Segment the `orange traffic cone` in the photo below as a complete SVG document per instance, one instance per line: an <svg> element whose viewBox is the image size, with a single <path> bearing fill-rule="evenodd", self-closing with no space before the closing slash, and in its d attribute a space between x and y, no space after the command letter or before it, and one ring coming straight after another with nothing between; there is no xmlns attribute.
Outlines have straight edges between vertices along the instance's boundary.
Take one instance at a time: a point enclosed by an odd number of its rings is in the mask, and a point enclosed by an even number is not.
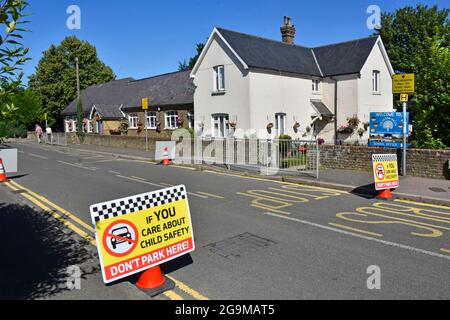
<svg viewBox="0 0 450 320"><path fill-rule="evenodd" d="M165 282L166 280L164 276L161 271L161 268L158 266L151 268L144 272L140 277L137 283L137 286L142 289L155 289L162 286Z"/></svg>
<svg viewBox="0 0 450 320"><path fill-rule="evenodd" d="M156 266L149 269L142 273L137 283L136 282L137 287L149 295L153 297L158 295L166 291L174 289L175 284L172 280L168 279L163 275L160 266Z"/></svg>
<svg viewBox="0 0 450 320"><path fill-rule="evenodd" d="M7 180L5 169L3 165L2 159L0 157L0 182L6 182Z"/></svg>
<svg viewBox="0 0 450 320"><path fill-rule="evenodd" d="M392 194L390 189L386 189L388 190L384 190L380 191L380 192L378 196L379 198L387 200L392 198Z"/></svg>
<svg viewBox="0 0 450 320"><path fill-rule="evenodd" d="M166 166L170 165L169 155L168 153L168 149L167 146L164 150L163 159L163 165Z"/></svg>

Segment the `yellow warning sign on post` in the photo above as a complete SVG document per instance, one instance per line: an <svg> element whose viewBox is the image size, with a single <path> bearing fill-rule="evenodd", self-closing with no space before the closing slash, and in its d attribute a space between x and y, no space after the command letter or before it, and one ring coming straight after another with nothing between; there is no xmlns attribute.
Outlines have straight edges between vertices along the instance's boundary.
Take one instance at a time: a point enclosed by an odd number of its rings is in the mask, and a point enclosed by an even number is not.
<svg viewBox="0 0 450 320"><path fill-rule="evenodd" d="M373 154L372 157L375 185L377 191L398 188L399 186L399 179L397 158L397 154Z"/></svg>
<svg viewBox="0 0 450 320"><path fill-rule="evenodd" d="M142 98L142 109L144 110L148 110L149 106L149 99L147 98Z"/></svg>
<svg viewBox="0 0 450 320"><path fill-rule="evenodd" d="M409 98L409 95L407 94L400 94L400 102L408 102Z"/></svg>
<svg viewBox="0 0 450 320"><path fill-rule="evenodd" d="M91 206L90 210L92 221L95 226L97 244L104 283L109 283L156 266L195 250L191 219L185 185L166 189L98 204Z"/></svg>
<svg viewBox="0 0 450 320"><path fill-rule="evenodd" d="M393 93L396 94L401 94L414 93L415 91L415 75L413 74L398 74L393 76Z"/></svg>

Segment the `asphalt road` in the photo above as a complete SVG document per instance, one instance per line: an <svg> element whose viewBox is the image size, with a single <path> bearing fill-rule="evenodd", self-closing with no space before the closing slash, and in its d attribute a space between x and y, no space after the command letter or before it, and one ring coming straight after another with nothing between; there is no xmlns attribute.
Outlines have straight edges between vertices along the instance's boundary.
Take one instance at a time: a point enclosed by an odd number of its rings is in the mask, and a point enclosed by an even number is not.
<svg viewBox="0 0 450 320"><path fill-rule="evenodd" d="M184 288L179 296L186 299L205 297L214 299L450 299L450 208L408 202L392 201L386 202L340 191L248 178L213 172L202 172L174 166L164 167L141 161L124 160L72 148L41 146L34 144L15 144L19 151L19 172L12 180L46 198L90 224L89 206L93 204L181 184L187 185L197 251L163 267ZM367 286L369 275L366 270L371 266L378 266L381 272L381 289L369 290ZM255 247L251 250L239 250L250 244ZM103 287L98 276L91 281L98 281L98 288ZM226 251L214 250L212 243Z"/></svg>

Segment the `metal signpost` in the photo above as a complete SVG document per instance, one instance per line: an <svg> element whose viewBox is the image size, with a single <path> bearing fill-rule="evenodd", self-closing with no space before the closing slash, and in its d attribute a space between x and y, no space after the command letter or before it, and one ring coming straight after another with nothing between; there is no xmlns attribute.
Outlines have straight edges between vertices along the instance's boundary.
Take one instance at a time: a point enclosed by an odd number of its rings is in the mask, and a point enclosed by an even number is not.
<svg viewBox="0 0 450 320"><path fill-rule="evenodd" d="M146 149L147 153L149 151L148 144L148 129L147 116L147 112L149 105L148 98L143 98L142 101L142 109L144 110L144 114L145 120L144 119L145 127L146 145Z"/></svg>
<svg viewBox="0 0 450 320"><path fill-rule="evenodd" d="M400 94L400 96L403 108L403 157L402 161L403 165L403 170L402 174L405 178L407 174L406 166L407 164L407 136L408 132L407 113L407 102L410 94L415 92L415 74L399 74L393 76L393 94Z"/></svg>

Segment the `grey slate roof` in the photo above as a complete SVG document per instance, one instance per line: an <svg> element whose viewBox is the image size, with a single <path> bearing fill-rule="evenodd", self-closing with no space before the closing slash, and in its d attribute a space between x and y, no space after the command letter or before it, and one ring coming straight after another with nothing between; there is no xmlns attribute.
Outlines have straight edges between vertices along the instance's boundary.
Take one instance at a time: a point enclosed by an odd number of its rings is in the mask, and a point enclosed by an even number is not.
<svg viewBox="0 0 450 320"><path fill-rule="evenodd" d="M333 116L333 112L331 112L329 108L321 101L323 100L311 100L311 104L313 105L314 109L316 109L319 114L326 117L330 117Z"/></svg>
<svg viewBox="0 0 450 320"><path fill-rule="evenodd" d="M249 67L288 72L309 75L320 76L320 72L318 68L310 49L305 47L298 46L245 34L221 28L216 28L230 45L244 61Z"/></svg>
<svg viewBox="0 0 450 320"><path fill-rule="evenodd" d="M104 110L109 106L116 109L117 105L123 105L122 110L141 108L141 99L145 97L149 98L150 106L168 106L193 104L193 96L195 88L193 81L190 77L190 71L184 71L182 72L176 72L139 80L128 78L90 87L82 91L83 108L86 115L91 112L93 105L102 106L103 113L108 111ZM62 113L63 116L76 114L76 98Z"/></svg>
<svg viewBox="0 0 450 320"><path fill-rule="evenodd" d="M95 104L94 106L96 111L100 116L103 119L119 119L123 118L123 115L120 109L121 105L111 105L99 104Z"/></svg>
<svg viewBox="0 0 450 320"><path fill-rule="evenodd" d="M122 79L113 81L103 84L91 86L87 88L81 92L81 96L83 104L83 110L84 114L89 114L91 111L94 104L104 104L108 105L121 104L126 93L127 84L135 79L131 78ZM61 114L64 116L76 115L76 111L77 99L76 99L70 103L68 107L65 108Z"/></svg>
<svg viewBox="0 0 450 320"><path fill-rule="evenodd" d="M141 99L144 97L148 97L150 107L159 106L165 106L186 105L194 103L194 95L195 87L193 81L190 77L190 70L188 71L176 72L134 81L130 82L129 85L130 89L133 93L128 102L124 104L123 110L135 108L141 106Z"/></svg>
<svg viewBox="0 0 450 320"><path fill-rule="evenodd" d="M320 69L324 76L328 76L359 73L363 66L376 42L378 37L370 37L347 42L314 48L310 48L294 45L286 44L282 42L258 37L221 28L216 28L219 32L249 67L286 72L321 77Z"/></svg>
<svg viewBox="0 0 450 320"><path fill-rule="evenodd" d="M370 37L362 39L336 44L315 48L313 49L318 62L325 77L326 76L341 75L359 73L363 67L368 57L378 38L379 37Z"/></svg>

